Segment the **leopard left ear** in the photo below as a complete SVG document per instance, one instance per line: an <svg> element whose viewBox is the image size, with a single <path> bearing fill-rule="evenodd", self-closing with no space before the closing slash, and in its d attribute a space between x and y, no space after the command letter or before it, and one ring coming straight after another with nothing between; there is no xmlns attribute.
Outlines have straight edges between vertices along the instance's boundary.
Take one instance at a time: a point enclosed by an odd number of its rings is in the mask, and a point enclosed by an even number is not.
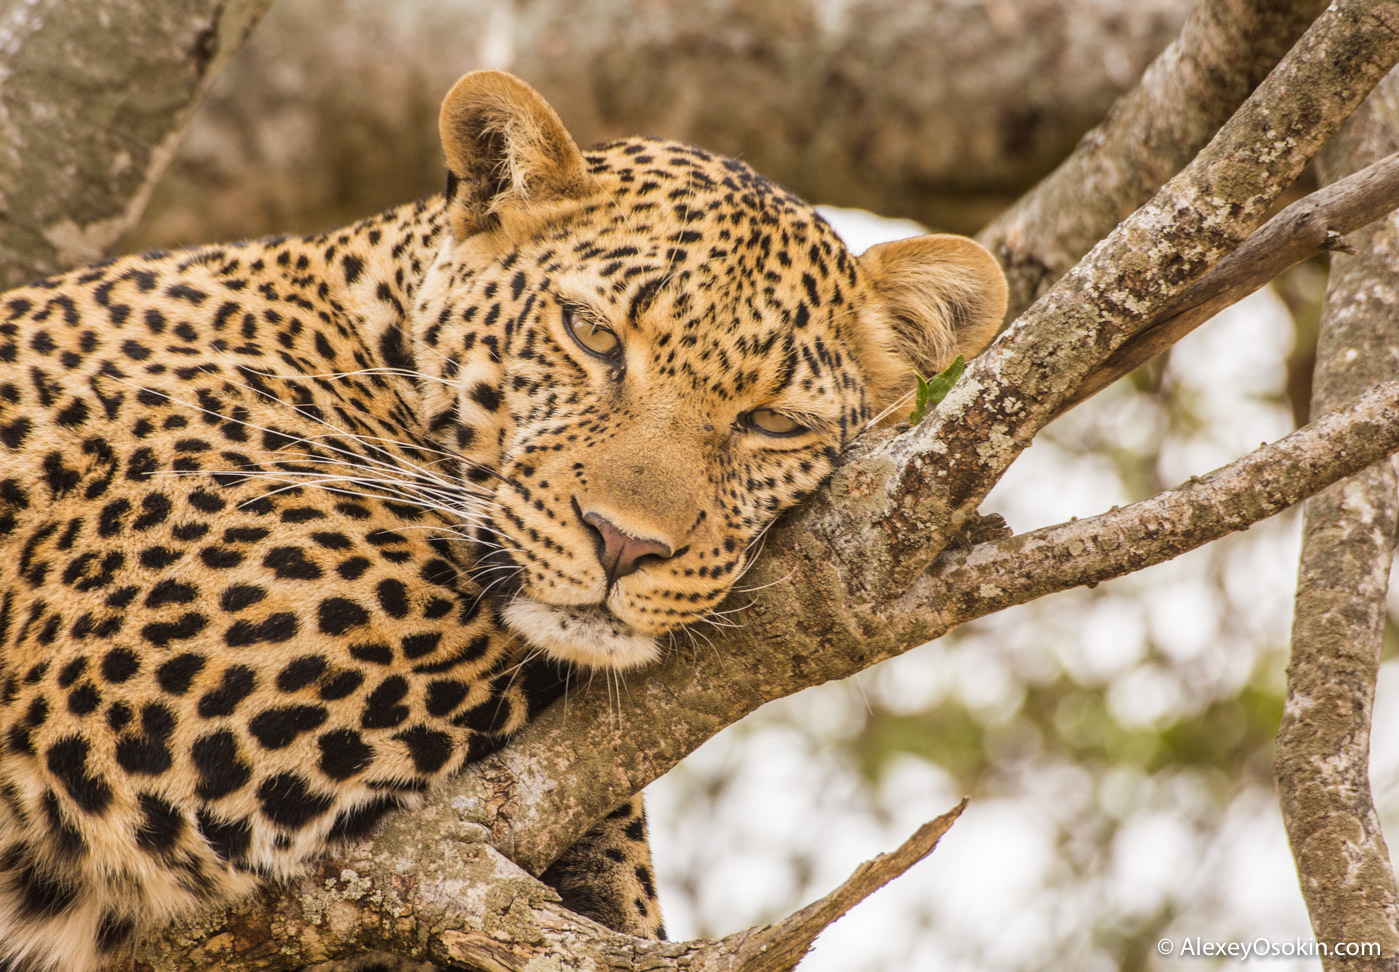
<svg viewBox="0 0 1399 972"><path fill-rule="evenodd" d="M558 116L537 91L514 76L499 71L477 71L461 77L444 99L438 124L449 173L447 194L448 218L455 240L494 228L508 211L545 210L551 204L587 196L590 184L584 158Z"/></svg>
<svg viewBox="0 0 1399 972"><path fill-rule="evenodd" d="M858 259L883 306L885 317L874 324L881 332L874 341L895 356L868 361L873 404L880 410L913 385L913 369L927 377L942 371L959 355L969 358L986 346L999 330L1007 307L1008 293L1004 273L988 251L969 238L952 235L927 235L875 245Z"/></svg>

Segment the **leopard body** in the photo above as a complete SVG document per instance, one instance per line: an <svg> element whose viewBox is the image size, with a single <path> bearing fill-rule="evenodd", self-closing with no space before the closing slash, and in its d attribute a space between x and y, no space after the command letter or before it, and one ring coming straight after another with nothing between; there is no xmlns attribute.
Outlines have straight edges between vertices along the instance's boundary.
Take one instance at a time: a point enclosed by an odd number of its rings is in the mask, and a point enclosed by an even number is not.
<svg viewBox="0 0 1399 972"><path fill-rule="evenodd" d="M485 72L465 77L443 105L448 192L327 233L119 258L0 294L0 970L89 970L172 919L298 873L336 839L359 837L492 749L560 693L569 668L627 669L653 661L675 633L714 611L738 579L764 527L823 481L844 448L912 378L986 342L998 321L1005 293L991 259L969 242L934 236L854 258L814 210L740 163L676 142L633 138L581 153L537 93L509 76ZM621 806L552 878L569 901L633 935L660 933L639 803Z"/></svg>

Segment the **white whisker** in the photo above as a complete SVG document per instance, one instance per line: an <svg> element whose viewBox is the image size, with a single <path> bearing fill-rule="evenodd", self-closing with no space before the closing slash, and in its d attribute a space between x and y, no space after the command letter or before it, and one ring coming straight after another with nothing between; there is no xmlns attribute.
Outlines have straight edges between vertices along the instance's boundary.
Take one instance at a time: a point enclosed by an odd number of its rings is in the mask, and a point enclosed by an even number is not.
<svg viewBox="0 0 1399 972"><path fill-rule="evenodd" d="M265 372L250 368L246 370L263 377L284 380L325 379L338 379L369 375L392 375L436 382L451 387L455 387L452 383L438 377L409 369L383 367L344 372L332 372L313 374L298 374L290 375L274 372Z"/></svg>
<svg viewBox="0 0 1399 972"><path fill-rule="evenodd" d="M906 407L911 399L916 395L916 389L911 389L900 396L863 426L861 430L862 433L874 427L892 413L897 410Z"/></svg>

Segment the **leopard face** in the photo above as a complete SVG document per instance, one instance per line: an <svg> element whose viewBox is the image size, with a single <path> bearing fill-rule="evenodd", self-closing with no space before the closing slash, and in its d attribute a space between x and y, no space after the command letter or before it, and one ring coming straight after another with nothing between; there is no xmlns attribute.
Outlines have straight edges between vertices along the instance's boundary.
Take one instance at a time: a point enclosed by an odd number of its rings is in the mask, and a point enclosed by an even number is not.
<svg viewBox="0 0 1399 972"><path fill-rule="evenodd" d="M476 576L495 598L506 623L534 646L575 665L624 669L652 661L663 636L709 615L740 579L765 528L824 480L846 444L913 381L913 369L939 370L957 353L973 353L992 335L1004 308L1004 285L990 256L969 241L943 236L891 244L857 260L815 210L741 163L672 141L630 138L582 154L534 91L495 75L472 75L449 94L441 119L451 177L447 207L451 236L423 284L412 344L416 369L425 375L424 409L444 448L461 455L461 475L482 489L474 531Z"/></svg>

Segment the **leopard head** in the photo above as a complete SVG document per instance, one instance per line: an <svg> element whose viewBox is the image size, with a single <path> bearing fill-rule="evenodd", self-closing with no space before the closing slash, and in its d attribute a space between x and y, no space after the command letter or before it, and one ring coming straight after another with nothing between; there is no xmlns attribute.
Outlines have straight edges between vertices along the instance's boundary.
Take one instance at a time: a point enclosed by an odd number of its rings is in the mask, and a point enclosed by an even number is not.
<svg viewBox="0 0 1399 972"><path fill-rule="evenodd" d="M471 527L478 580L496 599L505 622L535 647L564 662L624 670L656 659L661 636L706 617L738 581L772 519L820 485L848 443L911 387L915 370L935 374L957 354L972 355L993 337L1007 303L1003 276L987 252L964 237L926 236L878 246L856 258L814 209L738 161L667 139L625 139L582 152L538 92L507 74L480 71L462 78L443 102L440 123L449 177L443 212L448 237L418 293L411 334L429 425L483 497Z"/></svg>

